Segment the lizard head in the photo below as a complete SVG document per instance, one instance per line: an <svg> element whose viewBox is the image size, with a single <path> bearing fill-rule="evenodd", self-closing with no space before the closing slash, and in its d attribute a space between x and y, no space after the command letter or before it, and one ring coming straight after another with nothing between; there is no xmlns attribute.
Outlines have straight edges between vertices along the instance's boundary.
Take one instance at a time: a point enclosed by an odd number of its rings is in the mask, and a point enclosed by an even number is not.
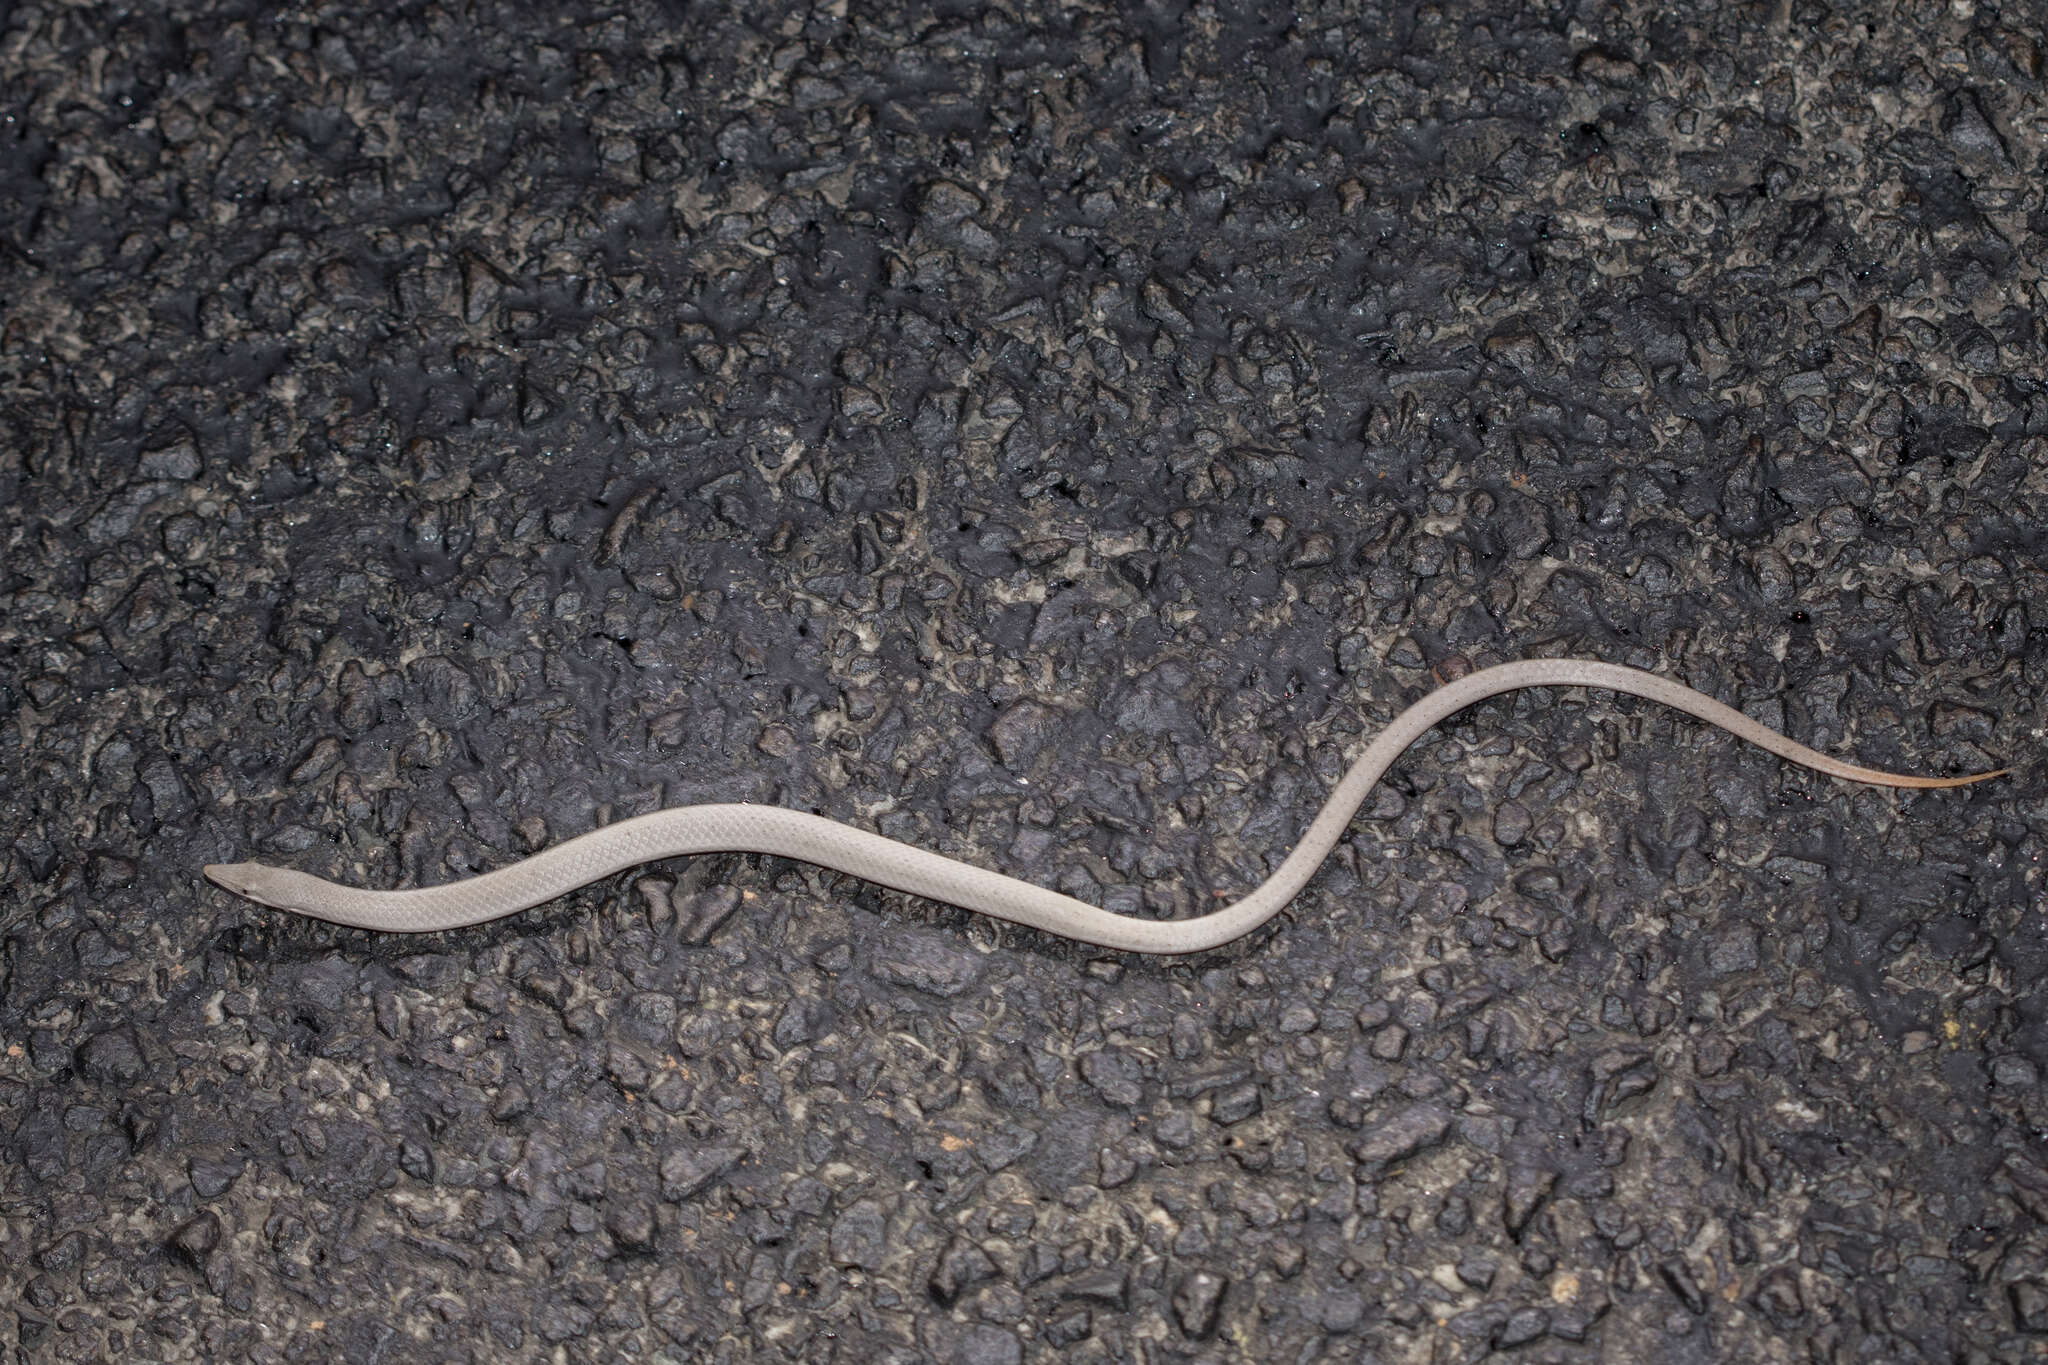
<svg viewBox="0 0 2048 1365"><path fill-rule="evenodd" d="M206 864L202 870L207 877L219 886L236 894L270 907L289 910L297 908L288 890L293 874L286 870L257 863Z"/></svg>

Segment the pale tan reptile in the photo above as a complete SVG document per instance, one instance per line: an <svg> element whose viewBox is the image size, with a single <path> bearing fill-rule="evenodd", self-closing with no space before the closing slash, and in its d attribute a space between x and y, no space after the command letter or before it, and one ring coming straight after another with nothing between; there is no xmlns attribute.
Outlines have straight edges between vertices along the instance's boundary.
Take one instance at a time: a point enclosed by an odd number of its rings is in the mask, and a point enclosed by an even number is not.
<svg viewBox="0 0 2048 1365"><path fill-rule="evenodd" d="M1536 686L1589 686L1627 693L1678 708L1798 764L1850 781L1907 788L1955 788L2002 775L2005 769L1954 778L1913 777L1856 766L1805 747L1693 689L1641 670L1586 660L1537 658L1474 671L1428 695L1402 712L1359 756L1278 870L1242 900L1206 915L1156 922L1112 913L1062 894L812 814L771 806L721 803L677 808L625 820L563 842L503 869L444 886L380 892L343 886L301 872L254 863L207 865L204 874L230 891L273 907L367 930L413 933L452 929L510 915L637 864L680 855L737 850L792 858L1089 944L1144 953L1185 954L1217 947L1260 927L1293 899L1333 848L1374 783L1412 742L1449 715L1491 695Z"/></svg>

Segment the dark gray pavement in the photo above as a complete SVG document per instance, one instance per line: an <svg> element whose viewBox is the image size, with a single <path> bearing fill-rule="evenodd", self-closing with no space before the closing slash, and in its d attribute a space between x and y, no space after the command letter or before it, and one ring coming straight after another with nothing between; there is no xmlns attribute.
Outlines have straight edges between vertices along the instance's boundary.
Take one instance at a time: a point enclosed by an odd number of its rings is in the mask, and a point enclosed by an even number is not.
<svg viewBox="0 0 2048 1365"><path fill-rule="evenodd" d="M2043 693L2048 681L2047 94L2041 5L1423 6L1097 5L542 6L0 4L0 1355L10 1361L763 1361L1981 1362L2048 1359ZM1915 772L2020 771L1970 791L1902 796L1819 779L1658 708L1597 693L1524 694L1479 706L1412 751L1287 916L1230 949L1179 963L1106 955L777 860L721 855L644 868L517 919L427 939L380 938L262 912L203 883L201 862L252 856L379 887L449 880L624 815L696 800L782 801L915 841L1141 916L1189 915L1264 878L1367 733L1456 669L1560 652L1655 668L1829 751Z"/></svg>

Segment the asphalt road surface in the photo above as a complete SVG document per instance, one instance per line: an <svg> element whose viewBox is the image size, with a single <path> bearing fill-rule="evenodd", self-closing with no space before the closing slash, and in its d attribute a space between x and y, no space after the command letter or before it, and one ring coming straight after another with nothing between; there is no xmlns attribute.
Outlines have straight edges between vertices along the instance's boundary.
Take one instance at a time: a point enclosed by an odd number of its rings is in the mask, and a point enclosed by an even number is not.
<svg viewBox="0 0 2048 1365"><path fill-rule="evenodd" d="M744 5L76 5L0 5L0 1356L10 1361L677 1362L1997 1362L2048 1358L2043 696L2048 687L2048 108L2040 5L1435 5ZM377 937L267 912L205 884L200 864L250 857L384 888L451 880L624 816L691 801L777 801L883 831L1139 916L1189 916L1264 879L1369 733L1444 677L1506 659L1568 653L1656 669L1831 753L1909 772L2019 771L1968 791L1900 795L1821 779L1656 707L1583 690L1488 701L1414 748L1290 912L1241 944L1181 962L1108 955L779 860L724 854L642 868L515 919L428 938Z"/></svg>

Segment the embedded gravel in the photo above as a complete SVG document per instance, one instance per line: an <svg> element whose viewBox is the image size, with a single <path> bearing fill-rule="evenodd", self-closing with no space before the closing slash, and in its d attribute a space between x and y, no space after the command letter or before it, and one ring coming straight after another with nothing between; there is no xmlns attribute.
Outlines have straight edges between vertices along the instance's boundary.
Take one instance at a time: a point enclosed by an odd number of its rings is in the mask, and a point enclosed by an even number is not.
<svg viewBox="0 0 2048 1365"><path fill-rule="evenodd" d="M2008 1361L2048 1351L2048 1048L2041 697L2048 688L2048 116L2039 7L1980 4L1443 6L1187 4L684 6L28 4L0 7L0 1341L7 1361L1377 1361ZM1459 669L1552 652L1654 667L1827 750L1910 772L2019 771L1968 791L1898 795L1823 780L1656 708L1596 693L1522 694L1480 705L1415 747L1293 910L1245 942L1184 962L1111 956L770 858L717 855L642 869L512 920L423 940L373 936L268 913L204 884L200 863L250 856L381 887L463 876L620 816L702 799L787 802L982 862L1134 915L1189 915L1264 878L1368 732Z"/></svg>

